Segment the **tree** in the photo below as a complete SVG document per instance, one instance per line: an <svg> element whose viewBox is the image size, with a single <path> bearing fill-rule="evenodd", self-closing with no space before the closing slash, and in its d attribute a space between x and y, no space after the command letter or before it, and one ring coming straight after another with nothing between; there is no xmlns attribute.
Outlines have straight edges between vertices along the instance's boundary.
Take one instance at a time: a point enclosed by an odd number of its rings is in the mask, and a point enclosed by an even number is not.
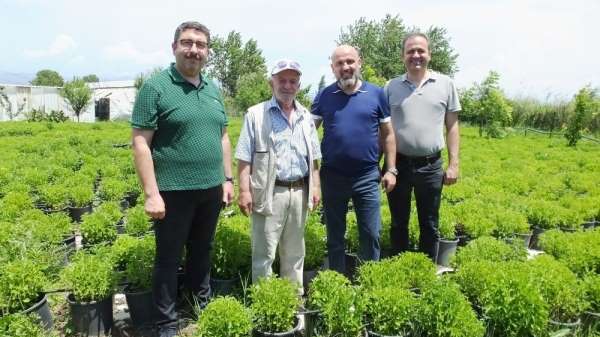
<svg viewBox="0 0 600 337"><path fill-rule="evenodd" d="M146 73L141 73L135 78L134 82L134 86L136 89L136 91L140 91L139 90L142 86L145 80L153 76L163 70L163 68L161 67L156 67L151 70L144 72Z"/></svg>
<svg viewBox="0 0 600 337"><path fill-rule="evenodd" d="M394 16L388 14L381 21L369 20L363 17L352 24L341 30L338 43L351 45L359 48L364 65L370 66L373 70L373 77L388 80L405 72L402 55L402 41L408 32L420 31L414 27L408 30L398 15ZM458 69L456 62L458 56L450 45L446 29L439 27L431 26L425 33L429 39L429 45L432 58L429 67L438 72L452 76Z"/></svg>
<svg viewBox="0 0 600 337"><path fill-rule="evenodd" d="M92 90L88 86L86 82L82 79L75 78L71 81L66 83L60 91L60 95L66 100L73 110L77 118L78 123L81 112L91 103L92 94Z"/></svg>
<svg viewBox="0 0 600 337"><path fill-rule="evenodd" d="M309 92L310 94L311 85L308 85L307 87L301 88L297 94L296 98L300 103L301 104L310 111L311 106L312 102L312 97L311 99Z"/></svg>
<svg viewBox="0 0 600 337"><path fill-rule="evenodd" d="M510 125L512 118L512 108L498 84L500 77L498 73L494 71L490 71L488 75L481 84L475 83L471 88L461 91L461 96L462 114L465 119L479 124L479 133L481 137L484 133L489 137L501 137L503 134L503 127Z"/></svg>
<svg viewBox="0 0 600 337"><path fill-rule="evenodd" d="M82 79L84 82L89 83L95 83L99 82L99 79L97 75L93 74L88 74L90 75L83 76Z"/></svg>
<svg viewBox="0 0 600 337"><path fill-rule="evenodd" d="M44 69L37 72L35 77L30 83L37 86L49 86L62 87L64 84L64 80L61 75L57 72L53 70L48 69Z"/></svg>
<svg viewBox="0 0 600 337"><path fill-rule="evenodd" d="M252 39L243 44L241 34L235 31L231 31L228 35L226 39L216 36L212 39L211 48L212 53L207 65L207 70L208 74L217 80L226 94L232 97L236 95L238 81L244 74L257 73L266 73L265 59L262 55L262 51L257 47L257 42Z"/></svg>
<svg viewBox="0 0 600 337"><path fill-rule="evenodd" d="M595 102L594 101L594 93L589 86L587 86L579 90L578 94L575 97L575 106L573 115L568 122L567 129L565 133L565 137L568 142L568 146L574 147L582 137L582 131L584 128L584 119L591 114L594 109Z"/></svg>
<svg viewBox="0 0 600 337"><path fill-rule="evenodd" d="M318 92L319 92L325 88L326 87L325 76L326 75L322 75L318 84L318 90L317 88Z"/></svg>
<svg viewBox="0 0 600 337"><path fill-rule="evenodd" d="M238 80L236 86L238 89L237 93L234 97L234 103L237 111L245 111L250 107L259 102L267 100L271 97L271 90L264 72L253 72L242 75Z"/></svg>

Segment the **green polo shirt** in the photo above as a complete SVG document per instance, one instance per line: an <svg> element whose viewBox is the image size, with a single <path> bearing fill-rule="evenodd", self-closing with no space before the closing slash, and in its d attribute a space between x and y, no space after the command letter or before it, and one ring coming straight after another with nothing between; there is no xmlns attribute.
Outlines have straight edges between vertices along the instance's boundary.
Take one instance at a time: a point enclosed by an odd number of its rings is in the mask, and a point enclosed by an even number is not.
<svg viewBox="0 0 600 337"><path fill-rule="evenodd" d="M152 155L157 183L160 191L207 189L222 184L224 180L223 157L221 141L223 132L227 122L223 101L219 90L213 82L201 75L201 82L198 88L186 81L178 72L174 64L146 80L140 89L135 102L131 120L132 128L155 130L151 146Z"/></svg>

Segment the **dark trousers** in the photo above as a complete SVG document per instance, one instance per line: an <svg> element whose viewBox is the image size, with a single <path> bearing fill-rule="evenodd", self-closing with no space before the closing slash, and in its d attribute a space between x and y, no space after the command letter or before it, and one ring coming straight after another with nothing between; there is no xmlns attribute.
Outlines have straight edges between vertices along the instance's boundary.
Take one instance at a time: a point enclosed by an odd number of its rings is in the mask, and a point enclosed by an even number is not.
<svg viewBox="0 0 600 337"><path fill-rule="evenodd" d="M186 250L185 273L184 285L196 298L200 302L208 301L210 294L210 254L220 211L222 206L222 185L203 190L175 191L160 192L166 206L166 214L165 218L155 223L156 251L153 276L153 297L157 312L157 324L174 323L177 319L177 314L175 309L177 294L177 277L176 273L181 261L184 246Z"/></svg>
<svg viewBox="0 0 600 337"><path fill-rule="evenodd" d="M322 192L323 209L326 221L329 268L342 273L346 273L345 248L346 216L347 216L349 199L352 199L356 215L359 234L359 258L364 261L371 260L379 260L380 255L379 234L381 226L380 203L380 192L379 188L380 176L379 168L375 166L372 170L356 177L347 177L339 174L323 166L320 172Z"/></svg>
<svg viewBox="0 0 600 337"><path fill-rule="evenodd" d="M415 195L420 231L419 250L435 260L437 256L439 236L438 226L439 218L439 212L444 173L442 167L443 161L441 157L436 159L413 160L398 154L396 164L399 173L395 188L388 195L388 201L392 220L390 236L393 255L409 250L409 224L411 205L411 196L413 189Z"/></svg>

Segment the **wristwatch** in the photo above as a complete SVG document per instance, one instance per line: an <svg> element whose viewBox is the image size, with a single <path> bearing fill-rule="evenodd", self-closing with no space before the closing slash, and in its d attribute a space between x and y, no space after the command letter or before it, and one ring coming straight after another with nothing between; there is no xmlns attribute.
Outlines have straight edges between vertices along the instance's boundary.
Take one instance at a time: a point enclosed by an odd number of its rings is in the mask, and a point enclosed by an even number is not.
<svg viewBox="0 0 600 337"><path fill-rule="evenodd" d="M234 183L234 179L233 177L229 177L225 176L225 181L227 182L231 182L232 184Z"/></svg>
<svg viewBox="0 0 600 337"><path fill-rule="evenodd" d="M393 168L388 168L387 171L388 172L394 175L395 176L397 176L399 172L398 171L395 167L391 167Z"/></svg>

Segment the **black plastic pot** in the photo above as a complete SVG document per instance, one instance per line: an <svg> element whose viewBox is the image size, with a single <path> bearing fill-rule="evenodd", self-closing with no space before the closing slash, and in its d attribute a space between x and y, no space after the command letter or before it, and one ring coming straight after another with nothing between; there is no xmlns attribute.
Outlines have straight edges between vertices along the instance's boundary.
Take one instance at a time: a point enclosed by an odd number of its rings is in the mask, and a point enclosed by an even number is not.
<svg viewBox="0 0 600 337"><path fill-rule="evenodd" d="M583 223L581 226L586 230L591 230L598 226L599 221L590 221Z"/></svg>
<svg viewBox="0 0 600 337"><path fill-rule="evenodd" d="M523 242L525 248L529 248L529 247L531 243L532 233L517 233L513 236L518 240L519 240Z"/></svg>
<svg viewBox="0 0 600 337"><path fill-rule="evenodd" d="M112 295L102 300L98 301L80 303L75 301L73 295L70 294L66 297L70 307L72 324L76 333L82 334L84 336L106 336L110 336L110 332L112 328L113 324Z"/></svg>
<svg viewBox="0 0 600 337"><path fill-rule="evenodd" d="M345 255L345 274L350 280L354 280L355 275L357 270L360 263L360 259L358 257L355 253L348 253L348 251Z"/></svg>
<svg viewBox="0 0 600 337"><path fill-rule="evenodd" d="M256 337L294 337L300 330L300 322L301 321L297 320L296 321L295 327L288 331L284 332L263 332L258 330L254 330L253 335Z"/></svg>
<svg viewBox="0 0 600 337"><path fill-rule="evenodd" d="M121 200L120 200L119 204L121 209L121 211L126 211L130 206L130 204L126 198L125 198Z"/></svg>
<svg viewBox="0 0 600 337"><path fill-rule="evenodd" d="M133 325L138 327L147 324L154 322L154 307L152 294L152 290L147 290L139 292L133 291L129 287L125 287L125 295L129 311L130 317L132 321Z"/></svg>
<svg viewBox="0 0 600 337"><path fill-rule="evenodd" d="M123 234L127 231L126 230L123 218L121 218L115 225L115 227L118 235L119 234Z"/></svg>
<svg viewBox="0 0 600 337"><path fill-rule="evenodd" d="M308 290L308 288L309 286L312 281L316 275L317 274L317 270L304 270L303 273L303 286L306 294Z"/></svg>
<svg viewBox="0 0 600 337"><path fill-rule="evenodd" d="M47 296L44 294L40 294L36 302L30 307L22 312L24 314L28 314L32 313L36 315L40 323L47 331L51 331L53 327L53 321L52 316L47 300Z"/></svg>
<svg viewBox="0 0 600 337"><path fill-rule="evenodd" d="M581 326L581 321L579 318L577 321L573 322L559 322L551 320L549 320L548 328L549 332L556 332L560 331L565 333L560 335L563 336L572 336L574 335L576 331L578 331Z"/></svg>
<svg viewBox="0 0 600 337"><path fill-rule="evenodd" d="M72 220L77 223L81 222L83 214L88 214L92 212L92 205L87 205L89 206L79 207L70 207L68 208L69 214Z"/></svg>
<svg viewBox="0 0 600 337"><path fill-rule="evenodd" d="M385 335L379 334L375 332L371 331L367 331L367 336L370 337L405 337L409 336L409 334L393 335Z"/></svg>
<svg viewBox="0 0 600 337"><path fill-rule="evenodd" d="M210 277L210 284L212 296L225 295L229 295L233 294L236 288L239 284L239 278L227 279L219 279Z"/></svg>
<svg viewBox="0 0 600 337"><path fill-rule="evenodd" d="M450 265L450 258L455 254L459 240L458 239L450 240L440 239L438 242L438 252L436 260L436 264L447 267Z"/></svg>
<svg viewBox="0 0 600 337"><path fill-rule="evenodd" d="M312 337L318 334L318 329L317 327L320 321L320 310L304 310L298 314L305 316L304 317L304 337Z"/></svg>
<svg viewBox="0 0 600 337"><path fill-rule="evenodd" d="M137 192L128 192L125 197L124 199L128 202L128 206L131 207L135 207L137 203L137 197L138 199L139 193Z"/></svg>
<svg viewBox="0 0 600 337"><path fill-rule="evenodd" d="M539 244L539 236L545 232L546 230L542 228L535 226L532 229L532 236L530 240L530 248L533 249L539 250L540 249Z"/></svg>
<svg viewBox="0 0 600 337"><path fill-rule="evenodd" d="M600 312L593 312L587 311L581 316L583 317L582 322L583 327L585 332L600 331Z"/></svg>

